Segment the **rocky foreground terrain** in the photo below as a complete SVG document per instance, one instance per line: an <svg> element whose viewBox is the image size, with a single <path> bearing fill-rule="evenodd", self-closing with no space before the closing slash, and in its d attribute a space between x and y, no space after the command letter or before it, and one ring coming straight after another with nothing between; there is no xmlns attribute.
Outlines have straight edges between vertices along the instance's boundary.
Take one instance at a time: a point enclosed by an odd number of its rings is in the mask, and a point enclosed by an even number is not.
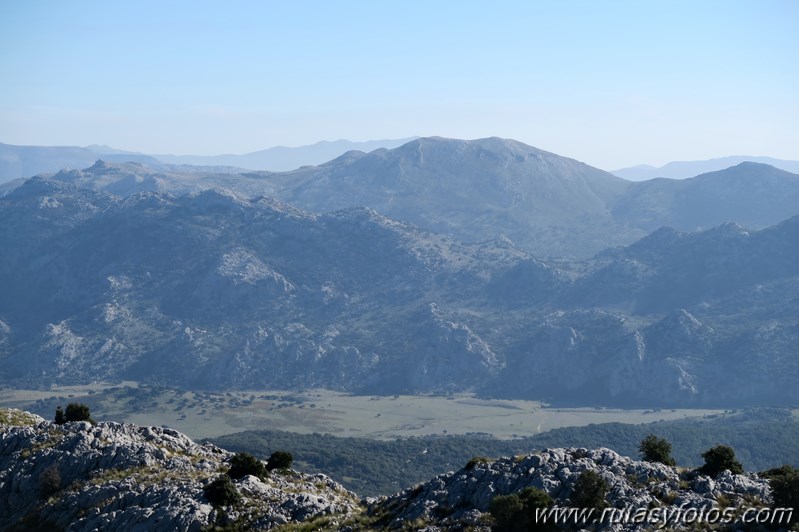
<svg viewBox="0 0 799 532"><path fill-rule="evenodd" d="M263 480L248 475L233 481L241 499L234 507L213 506L205 497L203 488L228 470L232 454L211 444L197 444L184 435L170 429L106 422L97 423L75 422L57 425L32 414L16 410L0 410L0 530L184 530L197 531L216 526L240 526L244 529L269 529L291 522L299 522L323 516L335 516L329 521L331 528L358 509L358 497L324 475L305 475L292 471L274 472Z"/></svg>
<svg viewBox="0 0 799 532"><path fill-rule="evenodd" d="M725 470L713 479L690 470L625 458L608 449L548 449L527 455L492 460L475 458L459 471L440 475L427 482L391 496L361 500L325 475L306 475L291 470L273 471L261 479L248 474L232 482L240 498L233 504L211 504L205 487L228 471L233 454L211 444L197 444L184 435L168 428L142 427L130 424L75 422L58 425L20 410L0 410L0 529L7 530L244 530L293 529L301 522L309 530L421 529L434 530L489 530L494 522L489 512L493 498L533 487L546 491L559 507L573 505L575 484L585 470L595 471L608 485L606 502L613 508L680 510L683 516L726 510L735 522L747 507L767 507L772 501L769 483L755 474L735 475ZM601 528L608 530L644 530L645 525L621 522ZM666 528L680 528L682 523L676 517Z"/></svg>
<svg viewBox="0 0 799 532"><path fill-rule="evenodd" d="M371 514L384 516L382 523L392 530L410 522L420 524L433 523L441 529L490 526L491 520L486 515L495 496L518 493L531 486L547 492L557 506L566 507L574 506L574 487L582 472L589 470L597 472L610 486L605 500L609 507L635 512L657 508L663 511L658 516L669 515L668 529L680 529L681 525L718 524L699 521L681 523L681 516L699 516L703 509L706 516L712 508L736 507L734 522L748 507L764 507L772 500L768 482L752 474L737 476L725 470L714 479L687 469L668 466L658 463L638 461L622 456L609 449L556 448L544 450L533 454L490 460L478 458L472 460L461 470L440 475L425 483L386 498L366 501ZM605 530L642 530L652 528L634 523L615 523L609 522L595 528Z"/></svg>

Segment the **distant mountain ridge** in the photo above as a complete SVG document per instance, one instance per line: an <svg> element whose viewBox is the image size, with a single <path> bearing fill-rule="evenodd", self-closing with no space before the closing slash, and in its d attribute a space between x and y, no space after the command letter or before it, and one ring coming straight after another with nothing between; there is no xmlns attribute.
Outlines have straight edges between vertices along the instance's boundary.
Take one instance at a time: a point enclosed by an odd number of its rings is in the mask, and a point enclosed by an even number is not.
<svg viewBox="0 0 799 532"><path fill-rule="evenodd" d="M95 163L97 159L103 159L109 162L135 162L144 163L154 168L159 168L161 164L157 159L143 154L123 153L109 153L108 147L54 147L32 146L18 146L0 143L0 184L19 178L27 178L38 174L56 172L63 169L86 168Z"/></svg>
<svg viewBox="0 0 799 532"><path fill-rule="evenodd" d="M702 230L727 222L735 222L751 228L761 228L778 223L799 213L799 175L758 163L744 162L735 166L685 179L656 179L632 184L623 195L615 200L612 207L613 217L621 223L637 227L648 233L662 226L667 226L686 231Z"/></svg>
<svg viewBox="0 0 799 532"><path fill-rule="evenodd" d="M150 167L136 163L98 163L84 170L59 171L52 178L87 188L127 196L140 192L167 192L177 195L222 188L244 197L269 196L312 212L327 213L349 208L365 207L424 229L447 234L467 243L503 238L539 257L584 259L610 247L627 245L664 225L685 231L706 229L730 221L758 230L799 213L799 176L758 163L742 163L734 167L684 180L656 179L635 184L579 162L507 139L491 138L468 141L433 137L417 139L391 150L379 149L369 153L350 151L326 163L285 172L220 172L214 167ZM18 181L0 185L0 196L22 183Z"/></svg>
<svg viewBox="0 0 799 532"><path fill-rule="evenodd" d="M196 156L154 155L118 150L107 146L95 145L85 147L63 146L20 146L0 143L0 184L15 179L73 169L87 168L100 159L110 163L121 163L134 162L144 164L156 170L177 170L176 166L183 166L183 172L192 172L191 166L215 167L218 172L224 167L252 170L286 171L309 165L320 164L351 150L371 151L383 147L396 147L416 137L406 139L354 142L346 140L322 141L312 145L296 147L279 146L241 155Z"/></svg>
<svg viewBox="0 0 799 532"><path fill-rule="evenodd" d="M152 155L163 163L211 166L230 166L253 170L287 171L310 165L319 165L335 158L349 151L354 150L368 152L383 148L389 149L398 147L419 137L410 137L402 139L395 139L375 140L356 142L343 139L332 141L321 141L311 145L295 147L277 146L254 152L238 155L231 154L208 156L178 155Z"/></svg>
<svg viewBox="0 0 799 532"><path fill-rule="evenodd" d="M648 165L639 165L611 171L616 176L633 181L643 181L658 178L683 179L710 172L722 170L729 167L748 162L766 164L795 174L799 173L799 161L778 159L770 157L756 156L729 156L707 160L687 161L677 161L668 163L660 167L656 167Z"/></svg>

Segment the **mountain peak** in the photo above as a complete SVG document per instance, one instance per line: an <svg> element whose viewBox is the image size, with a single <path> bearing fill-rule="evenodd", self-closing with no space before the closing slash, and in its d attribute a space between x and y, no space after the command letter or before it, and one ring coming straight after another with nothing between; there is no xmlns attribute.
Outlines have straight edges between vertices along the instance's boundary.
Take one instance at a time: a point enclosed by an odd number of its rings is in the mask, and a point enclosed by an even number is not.
<svg viewBox="0 0 799 532"><path fill-rule="evenodd" d="M589 233L609 223L607 204L629 185L626 181L577 161L546 152L513 140L495 137L467 140L438 137L423 137L408 142L397 148L361 154L305 171L299 184L296 180L276 195L283 200L313 212L331 212L357 206L369 207L389 217L406 221L426 230L446 233L467 242L491 241L502 234L524 249L547 255L562 254L563 247L569 247L568 254L590 255L597 251L596 240ZM576 212L581 213L581 219L592 228L571 237L554 239L529 229L570 225Z"/></svg>
<svg viewBox="0 0 799 532"><path fill-rule="evenodd" d="M110 166L102 159L98 159L92 166L87 169L89 171L99 171L107 169Z"/></svg>
<svg viewBox="0 0 799 532"><path fill-rule="evenodd" d="M490 137L467 140L436 136L422 137L413 140L396 149L399 150L410 150L422 148L432 148L444 150L451 150L455 152L467 152L473 150L482 150L494 152L522 153L523 154L540 154L555 155L550 153L528 145L516 140L497 137Z"/></svg>
<svg viewBox="0 0 799 532"><path fill-rule="evenodd" d="M758 162L745 161L721 170L718 170L701 174L691 179L706 179L712 177L722 178L727 180L736 178L741 179L761 179L774 176L785 177L794 177L799 179L799 175L780 169L772 165Z"/></svg>

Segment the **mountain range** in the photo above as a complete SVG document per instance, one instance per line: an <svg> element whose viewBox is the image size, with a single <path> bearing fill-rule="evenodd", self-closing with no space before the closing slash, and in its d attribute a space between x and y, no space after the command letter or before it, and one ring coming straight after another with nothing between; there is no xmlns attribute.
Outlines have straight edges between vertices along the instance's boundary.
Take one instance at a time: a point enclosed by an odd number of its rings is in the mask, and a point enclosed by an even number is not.
<svg viewBox="0 0 799 532"><path fill-rule="evenodd" d="M167 192L177 195L212 189L227 190L244 197L270 196L310 212L330 213L343 209L365 207L429 231L446 234L464 242L482 242L501 238L538 257L584 259L610 247L628 245L664 225L686 231L707 229L731 220L757 230L799 213L799 176L764 164L749 163L683 180L659 179L633 183L587 165L510 140L494 138L469 141L438 138L416 139L392 150L381 149L366 153L353 150L327 163L286 172L219 172L207 167L155 168L138 163L115 164L99 162L83 170L60 171L52 179L127 197L138 192ZM0 196L20 184L20 180L0 186Z"/></svg>
<svg viewBox="0 0 799 532"><path fill-rule="evenodd" d="M29 179L0 199L0 294L0 381L37 386L105 380L141 380L192 389L232 389L322 387L365 393L439 393L472 389L487 396L522 397L565 403L635 406L720 406L796 403L799 366L794 347L799 339L799 217L756 231L729 222L697 233L661 228L631 244L607 249L588 260L543 259L502 236L481 242L464 242L361 207L314 214L270 197L244 197L223 189L188 193L141 192L122 197L105 193L97 177L144 167L97 165L85 171ZM419 139L397 150L348 155L342 160L294 173L304 178L289 192L306 201L320 201L320 186L357 180L341 170L362 160L377 187L409 183L430 192L417 216L443 216L429 196L444 198L456 185L425 182L421 175L449 182L457 172L433 171L444 153L455 149L468 161L486 159L502 170L519 147L497 139L483 144ZM499 175L500 184L464 184L449 216L462 216L463 204L484 196L488 210L501 199L496 190L528 190L527 202L547 190L554 205L573 196L552 192L572 189L581 201L559 209L612 197L642 198L646 190L575 162L533 151L521 163L552 170L530 178L541 186L513 184L511 170ZM712 198L717 194L770 198L780 186L787 204L799 177L751 163L731 169L731 186L723 173L675 183ZM698 193L686 196L667 188L659 191L684 209L697 205L689 225L733 212L734 201L702 206ZM617 225L640 214L676 217L667 205L640 201L637 207L616 211ZM247 174L248 186L262 179L279 191L291 174ZM765 224L769 213L742 201L740 211ZM614 211L597 208L592 213L613 219ZM411 204L413 196L386 205ZM584 217L573 215L578 233ZM778 202L770 214L779 217Z"/></svg>

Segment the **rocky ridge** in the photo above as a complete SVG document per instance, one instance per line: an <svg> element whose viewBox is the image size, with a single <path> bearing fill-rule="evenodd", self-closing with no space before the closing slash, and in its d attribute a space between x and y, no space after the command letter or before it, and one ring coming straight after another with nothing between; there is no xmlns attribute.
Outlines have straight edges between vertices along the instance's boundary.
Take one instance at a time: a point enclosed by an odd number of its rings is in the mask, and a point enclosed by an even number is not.
<svg viewBox="0 0 799 532"><path fill-rule="evenodd" d="M379 525L395 530L410 521L429 530L472 529L488 529L490 505L495 496L513 494L531 486L546 491L559 507L570 507L575 484L583 471L590 470L599 474L610 485L606 500L610 507L620 509L695 509L699 511L728 506L741 510L745 507L765 507L772 501L769 483L754 474L736 475L724 470L715 479L695 472L658 463L632 460L609 449L556 448L543 450L534 454L490 460L475 458L461 470L440 475L427 482L389 497L368 500L368 513L380 519ZM645 530L645 525L633 523L604 524L601 530ZM677 520L669 525L669 529L682 528Z"/></svg>
<svg viewBox="0 0 799 532"><path fill-rule="evenodd" d="M179 432L166 428L137 426L132 424L75 422L58 425L20 410L0 410L0 529L7 530L177 530L198 531L214 526L235 525L255 530L327 516L344 519L358 507L357 497L323 474L307 475L292 471L272 472L264 480L248 475L233 481L242 501L233 507L214 506L204 496L204 487L226 471L233 454L211 444L198 444Z"/></svg>
<svg viewBox="0 0 799 532"><path fill-rule="evenodd" d="M585 470L597 473L610 487L605 499L609 507L621 510L658 509L673 518L667 529L684 528L675 510L687 515L726 509L738 521L745 508L765 508L773 502L769 482L755 474L733 474L727 470L712 478L689 469L633 460L608 449L561 448L545 449L531 454L497 459L475 458L458 471L441 474L424 483L387 497L359 499L324 474L308 475L289 470L272 472L263 479L248 475L232 482L242 499L224 506L210 503L203 488L227 471L233 454L210 443L197 444L183 434L167 428L137 426L132 424L75 422L57 425L32 414L12 409L0 409L0 527L6 530L181 530L230 529L265 530L303 522L317 530L490 530L493 521L488 509L496 496L515 494L530 486L545 491L560 508L574 505L575 484ZM604 530L644 530L645 525L633 520L592 526Z"/></svg>

